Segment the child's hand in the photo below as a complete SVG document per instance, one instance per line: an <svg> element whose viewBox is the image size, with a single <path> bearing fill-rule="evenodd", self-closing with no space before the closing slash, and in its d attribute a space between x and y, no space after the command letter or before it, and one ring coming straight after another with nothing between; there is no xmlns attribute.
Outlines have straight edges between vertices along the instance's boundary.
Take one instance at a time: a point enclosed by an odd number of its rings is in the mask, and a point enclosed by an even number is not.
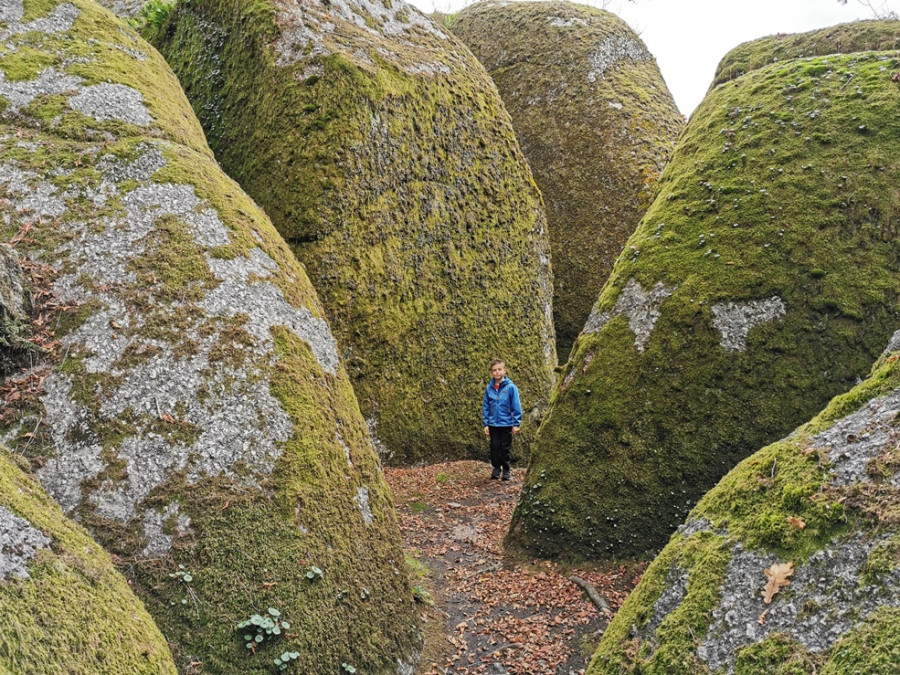
<svg viewBox="0 0 900 675"><path fill-rule="evenodd" d="M517 435L520 431L520 427L519 426L515 426L512 428L513 434Z"/></svg>
<svg viewBox="0 0 900 675"><path fill-rule="evenodd" d="M484 428L484 433L489 436L490 435L489 428L490 427L486 426Z"/></svg>

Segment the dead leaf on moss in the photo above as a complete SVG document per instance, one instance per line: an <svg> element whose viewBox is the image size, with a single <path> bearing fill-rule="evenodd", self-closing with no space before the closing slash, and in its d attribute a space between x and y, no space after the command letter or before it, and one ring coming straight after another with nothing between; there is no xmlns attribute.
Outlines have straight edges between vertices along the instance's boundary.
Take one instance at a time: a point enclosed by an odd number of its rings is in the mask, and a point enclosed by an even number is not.
<svg viewBox="0 0 900 675"><path fill-rule="evenodd" d="M790 524L796 528L800 530L805 530L806 524L802 517L789 516L787 519Z"/></svg>
<svg viewBox="0 0 900 675"><path fill-rule="evenodd" d="M762 593L764 599L764 603L768 605L772 602L772 598L784 587L790 584L789 577L794 573L794 565L791 561L786 563L776 563L764 571L768 581Z"/></svg>

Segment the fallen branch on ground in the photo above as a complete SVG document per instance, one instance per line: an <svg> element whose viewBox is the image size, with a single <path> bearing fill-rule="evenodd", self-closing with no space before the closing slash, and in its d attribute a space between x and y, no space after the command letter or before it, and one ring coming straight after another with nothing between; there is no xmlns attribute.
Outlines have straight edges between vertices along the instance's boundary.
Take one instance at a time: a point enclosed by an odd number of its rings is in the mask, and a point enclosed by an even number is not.
<svg viewBox="0 0 900 675"><path fill-rule="evenodd" d="M611 613L611 609L606 601L598 592L594 586L587 581L577 576L572 576L568 579L583 589L591 600L599 610Z"/></svg>

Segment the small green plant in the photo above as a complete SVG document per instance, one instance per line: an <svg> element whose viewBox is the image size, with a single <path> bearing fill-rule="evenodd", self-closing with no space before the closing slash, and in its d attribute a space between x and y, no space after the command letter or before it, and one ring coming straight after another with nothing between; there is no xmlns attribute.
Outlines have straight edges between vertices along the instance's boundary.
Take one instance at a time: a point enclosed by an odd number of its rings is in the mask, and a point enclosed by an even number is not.
<svg viewBox="0 0 900 675"><path fill-rule="evenodd" d="M310 580L315 580L323 578L323 573L321 569L313 565L309 569L306 573L306 577Z"/></svg>
<svg viewBox="0 0 900 675"><path fill-rule="evenodd" d="M348 673L355 673L358 671L357 670L354 666L347 663L342 663L341 665L343 670Z"/></svg>
<svg viewBox="0 0 900 675"><path fill-rule="evenodd" d="M265 641L275 641L282 635L284 630L290 629L290 623L281 619L281 614L279 610L269 607L266 615L253 614L250 618L237 624L237 629L242 630L246 648L250 650L255 654L257 649Z"/></svg>
<svg viewBox="0 0 900 675"><path fill-rule="evenodd" d="M423 501L417 501L409 503L409 507L413 515L416 515L422 513L428 509L428 504Z"/></svg>
<svg viewBox="0 0 900 675"><path fill-rule="evenodd" d="M273 664L280 670L286 670L291 662L299 658L299 652L285 652L280 656L274 659Z"/></svg>
<svg viewBox="0 0 900 675"><path fill-rule="evenodd" d="M185 585L187 592L193 596L193 590L190 586L190 582L193 581L193 576L191 572L186 569L184 565L178 565L178 569L174 572L168 575L170 578L180 580ZM188 598L182 598L179 602L183 605L188 605ZM176 603L172 600L169 604L174 606Z"/></svg>
<svg viewBox="0 0 900 675"><path fill-rule="evenodd" d="M417 602L430 606L434 606L434 600L430 593L422 587L417 585L412 588L414 600Z"/></svg>
<svg viewBox="0 0 900 675"><path fill-rule="evenodd" d="M160 28L167 20L174 8L177 0L148 0L141 8L137 15L129 20L129 24L134 28L140 32L148 28L156 30Z"/></svg>
<svg viewBox="0 0 900 675"><path fill-rule="evenodd" d="M193 576L189 571L185 569L184 565L178 565L178 570L168 575L171 578L178 578L185 583L189 583L193 580Z"/></svg>

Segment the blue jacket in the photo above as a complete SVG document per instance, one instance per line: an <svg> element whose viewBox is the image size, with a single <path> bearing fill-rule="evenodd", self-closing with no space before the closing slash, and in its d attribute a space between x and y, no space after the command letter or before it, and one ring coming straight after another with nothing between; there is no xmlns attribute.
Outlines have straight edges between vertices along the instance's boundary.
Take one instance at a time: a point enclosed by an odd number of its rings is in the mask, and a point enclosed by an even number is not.
<svg viewBox="0 0 900 675"><path fill-rule="evenodd" d="M522 414L519 392L516 386L507 376L500 383L499 390L495 390L493 379L489 382L485 391L483 403L483 426L504 427L521 426Z"/></svg>

